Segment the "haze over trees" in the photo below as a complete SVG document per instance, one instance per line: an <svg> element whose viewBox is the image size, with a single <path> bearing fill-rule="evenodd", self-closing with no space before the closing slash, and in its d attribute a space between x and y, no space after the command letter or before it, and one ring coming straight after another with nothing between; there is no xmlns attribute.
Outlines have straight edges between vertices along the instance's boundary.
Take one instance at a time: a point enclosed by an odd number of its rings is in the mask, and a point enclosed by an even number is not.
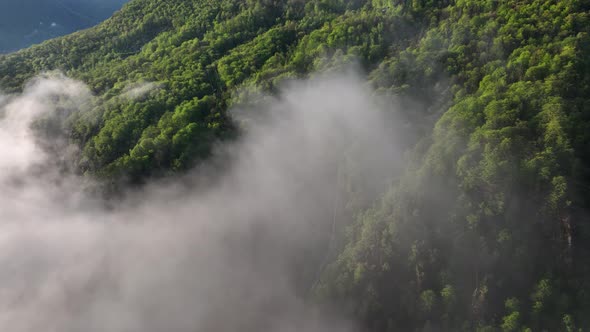
<svg viewBox="0 0 590 332"><path fill-rule="evenodd" d="M43 72L56 70L86 83L96 98L85 113L71 116L67 122L68 138L81 148L73 157L76 172L111 182L114 188L178 174L207 161L217 143L239 138L242 129L228 113L232 106L251 107L267 102L262 96L277 94L285 81L358 66L375 95L390 101L401 124L397 129L405 151L404 170L383 179L389 188L376 199L357 186L353 163L342 177L347 192L336 216L345 227L337 232L331 253L309 295L315 302L341 303L340 309L370 331L574 331L590 329L590 210L590 2L581 0L434 1L428 0L216 0L132 0L105 22L93 28L48 41L18 52L0 56L0 86L4 92L19 93L30 79Z"/></svg>

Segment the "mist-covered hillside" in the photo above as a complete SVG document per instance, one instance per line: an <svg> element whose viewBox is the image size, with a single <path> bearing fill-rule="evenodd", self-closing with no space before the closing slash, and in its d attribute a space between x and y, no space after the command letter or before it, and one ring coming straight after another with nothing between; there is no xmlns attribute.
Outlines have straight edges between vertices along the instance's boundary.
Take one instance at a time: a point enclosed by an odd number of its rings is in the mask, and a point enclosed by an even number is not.
<svg viewBox="0 0 590 332"><path fill-rule="evenodd" d="M0 3L0 53L4 53L17 50L50 39L93 26L110 16L128 0L5 0Z"/></svg>
<svg viewBox="0 0 590 332"><path fill-rule="evenodd" d="M2 179L1 192L26 193L9 205L4 220L33 222L44 219L82 221L81 232L92 240L89 246L72 240L48 254L34 245L26 262L42 261L43 278L30 281L48 294L19 287L3 304L13 309L7 317L0 314L0 329L46 308L57 308L58 331L75 331L96 321L112 321L112 331L230 331L238 326L247 331L582 331L590 329L590 98L590 3L582 0L443 0L219 0L133 0L100 25L0 57L1 121L7 142L0 152L20 162L0 164L12 172ZM20 241L32 232L49 248L65 240L54 232L26 227L8 232L3 245L22 253ZM0 273L0 286L18 282L16 276L40 268L31 262L6 279ZM148 246L154 231L162 231L161 248L170 248L170 256ZM61 264L75 284L55 287ZM94 262L78 271L71 250ZM40 319L18 327L25 332L44 325ZM94 230L94 219L106 221L105 229ZM27 153L12 148L23 138ZM82 315L73 313L79 301ZM31 213L26 206L43 206ZM95 280L88 271L101 271ZM0 264L12 265L8 255Z"/></svg>

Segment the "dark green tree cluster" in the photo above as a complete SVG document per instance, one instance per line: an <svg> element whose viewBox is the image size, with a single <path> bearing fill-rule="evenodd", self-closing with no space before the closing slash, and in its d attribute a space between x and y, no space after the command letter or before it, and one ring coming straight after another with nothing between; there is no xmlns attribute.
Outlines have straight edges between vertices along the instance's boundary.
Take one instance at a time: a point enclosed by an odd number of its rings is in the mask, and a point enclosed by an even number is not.
<svg viewBox="0 0 590 332"><path fill-rule="evenodd" d="M590 3L582 0L447 0L219 0L133 0L104 24L0 58L0 86L6 91L18 91L26 81L39 72L58 69L89 84L97 98L92 111L71 120L70 136L83 148L78 161L80 171L109 178L123 176L134 181L185 169L210 156L213 142L234 137L238 132L226 111L250 92L274 92L281 81L315 72L336 70L352 63L360 65L379 95L394 96L413 137L406 142L409 151L406 171L377 202L368 207L359 193L349 192L350 224L339 242L339 251L315 284L313 292L318 301L338 302L372 331L476 331L574 331L590 329L590 227L588 223L590 183Z"/></svg>

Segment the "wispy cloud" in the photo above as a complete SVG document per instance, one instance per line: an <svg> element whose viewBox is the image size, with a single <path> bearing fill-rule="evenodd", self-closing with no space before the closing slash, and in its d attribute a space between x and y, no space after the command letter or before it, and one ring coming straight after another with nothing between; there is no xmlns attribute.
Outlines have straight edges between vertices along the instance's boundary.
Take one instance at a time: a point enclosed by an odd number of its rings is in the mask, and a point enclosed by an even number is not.
<svg viewBox="0 0 590 332"><path fill-rule="evenodd" d="M133 100L141 99L151 92L159 89L163 86L160 84L152 82L146 82L142 83L133 84L127 87L123 90L122 97Z"/></svg>

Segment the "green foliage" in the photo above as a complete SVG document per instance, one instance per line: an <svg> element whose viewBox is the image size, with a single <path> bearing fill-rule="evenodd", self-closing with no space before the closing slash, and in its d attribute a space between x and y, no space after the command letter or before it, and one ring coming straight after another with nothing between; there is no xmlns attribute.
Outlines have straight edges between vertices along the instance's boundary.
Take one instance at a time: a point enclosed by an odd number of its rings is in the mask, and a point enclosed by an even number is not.
<svg viewBox="0 0 590 332"><path fill-rule="evenodd" d="M508 332L512 332L520 330L519 329L519 325L520 315L518 312L514 312L509 315L505 316L503 319L502 326L501 324L502 331Z"/></svg>
<svg viewBox="0 0 590 332"><path fill-rule="evenodd" d="M7 91L18 91L29 78L42 71L58 69L89 84L98 99L92 111L71 121L70 137L83 147L78 166L83 171L108 178L120 176L139 183L147 177L179 172L210 156L214 142L234 137L238 133L226 110L253 92L274 92L281 81L319 71L337 70L352 62L360 65L377 94L396 98L408 150L407 170L372 207L363 197L350 197L350 223L338 256L324 271L313 291L318 300L341 303L370 331L414 330L475 331L590 330L590 284L587 280L590 233L587 217L590 199L590 8L584 0L476 1L311 0L258 0L184 1L134 0L102 25L0 58L0 86ZM138 82L151 83L151 88L137 95Z"/></svg>
<svg viewBox="0 0 590 332"><path fill-rule="evenodd" d="M565 314L572 326L590 324L580 313L589 308L577 290L585 285L584 276L588 270L583 258L588 237L582 211L587 208L588 150L588 136L582 133L588 118L579 115L588 111L584 101L590 90L590 68L588 64L588 6L578 1L483 2L456 1L426 20L436 22L417 41L392 58L384 60L369 77L383 90L402 96L420 96L425 105L422 115L439 110L443 113L430 134L426 126L423 142L417 145L406 175L373 210L354 224L358 234L370 232L371 236L351 236L347 247L332 268L345 274L348 268L378 257L380 264L394 269L373 269L364 273L362 283L348 284L348 291L339 290L333 295L352 301L365 297L363 285L373 284L382 291L372 299L381 310L362 316L367 323L383 328L393 320L396 326L424 327L435 324L453 331L466 322L468 331L493 326L506 331L520 331L530 326L533 330L558 330L563 328ZM450 76L451 103L445 101L445 92L436 89L436 83L444 80L445 75ZM439 292L444 309L433 313L434 296ZM412 298L417 300L422 313L428 308L428 316L415 312ZM579 312L580 316L570 314L571 310ZM411 124L418 126L420 119Z"/></svg>

